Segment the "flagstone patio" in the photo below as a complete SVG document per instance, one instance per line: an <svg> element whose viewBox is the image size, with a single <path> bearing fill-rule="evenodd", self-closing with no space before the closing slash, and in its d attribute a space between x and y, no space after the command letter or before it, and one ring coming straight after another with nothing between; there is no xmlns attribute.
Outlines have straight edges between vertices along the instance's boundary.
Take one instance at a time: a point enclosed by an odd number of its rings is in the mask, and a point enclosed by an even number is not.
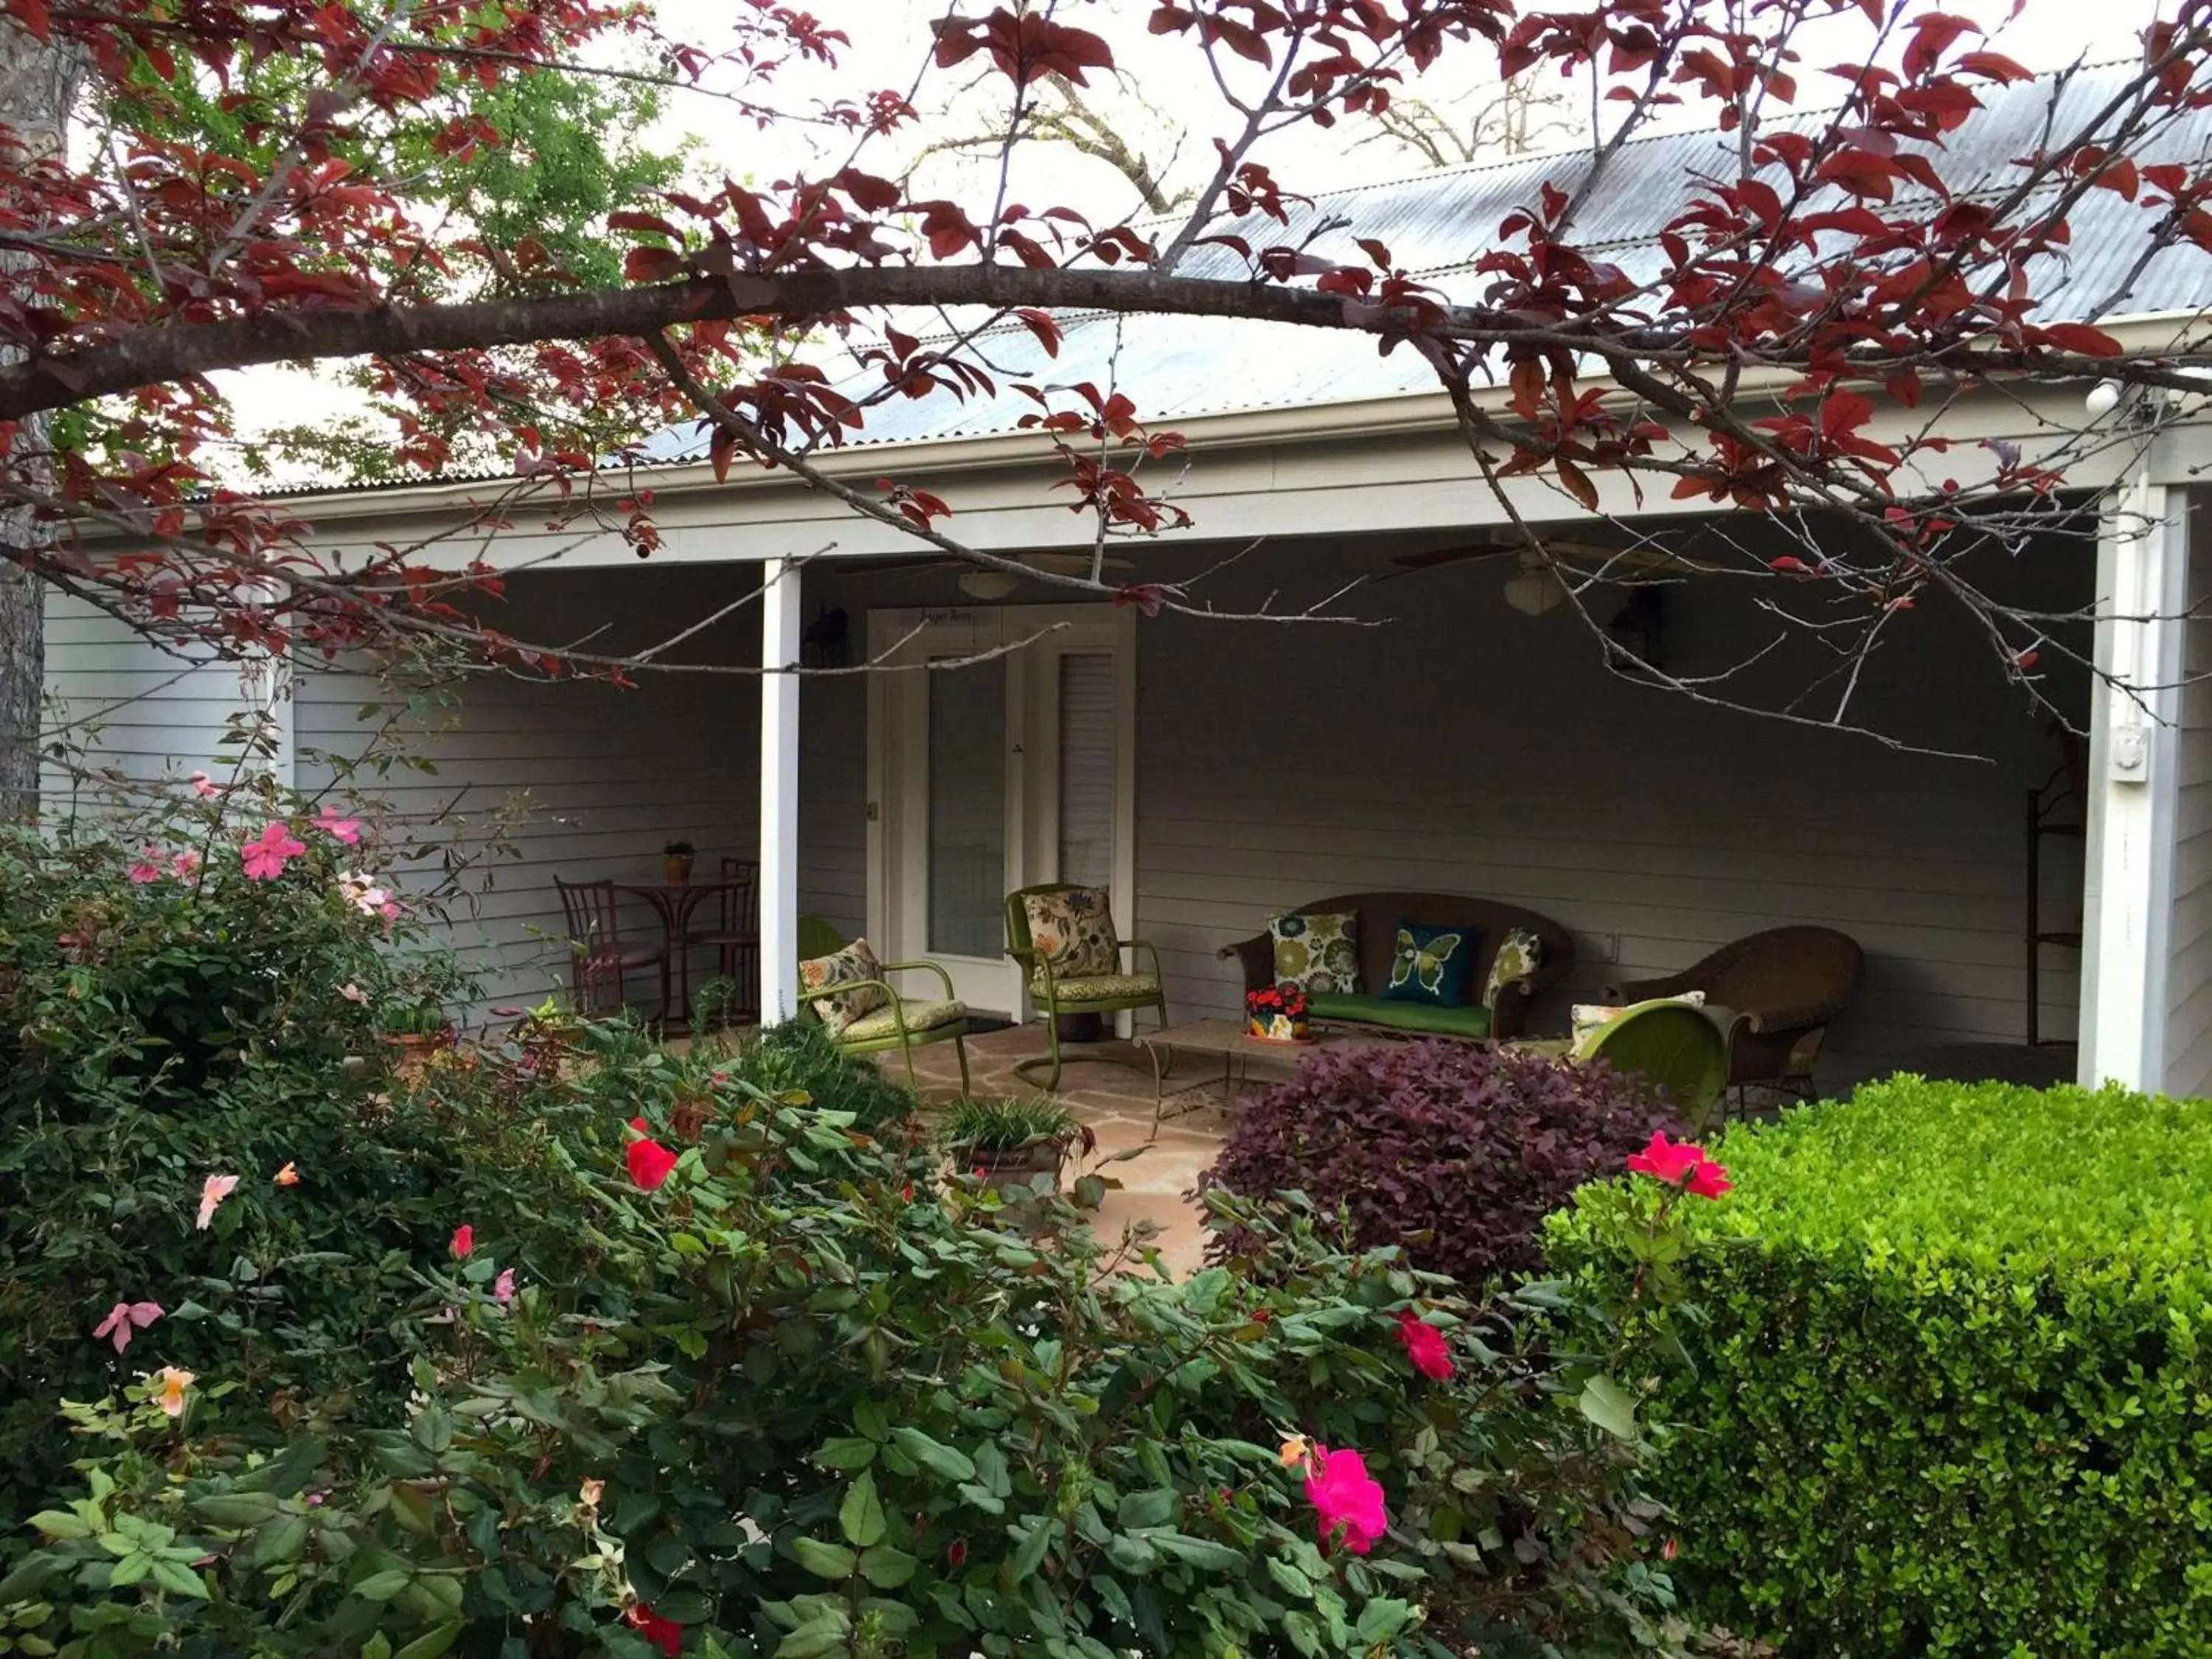
<svg viewBox="0 0 2212 1659"><path fill-rule="evenodd" d="M1106 1196L1095 1224L1101 1238L1112 1239L1133 1221L1151 1221L1162 1230L1154 1243L1167 1269L1180 1276L1202 1265L1204 1238L1198 1207L1186 1197L1216 1157L1230 1121L1223 1109L1218 1073L1204 1064L1182 1068L1166 1079L1164 1118L1155 1128L1156 1090L1149 1061L1133 1043L1108 1042L1066 1047L1072 1062L1066 1066L1056 1093L1097 1139L1096 1151L1069 1175L1092 1170L1122 1184ZM1044 1052L1044 1035L1034 1025L982 1033L966 1039L975 1097L1026 1097L1036 1092L1012 1067ZM915 1052L915 1066L926 1097L947 1103L959 1095L959 1067L951 1044L941 1043ZM1117 1054L1135 1063L1131 1066L1072 1060L1076 1054ZM896 1054L880 1057L892 1076L904 1080L904 1065ZM1126 1162L1099 1161L1133 1149L1141 1149Z"/></svg>

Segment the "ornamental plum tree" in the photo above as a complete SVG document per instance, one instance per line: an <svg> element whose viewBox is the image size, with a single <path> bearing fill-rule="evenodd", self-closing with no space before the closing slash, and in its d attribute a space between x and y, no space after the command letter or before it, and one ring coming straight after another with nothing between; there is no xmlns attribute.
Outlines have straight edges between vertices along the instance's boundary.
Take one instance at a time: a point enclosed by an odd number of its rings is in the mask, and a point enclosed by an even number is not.
<svg viewBox="0 0 2212 1659"><path fill-rule="evenodd" d="M1506 486L1540 478L1572 510L1597 512L1606 474L1674 499L1843 523L1850 533L1739 562L1787 608L1810 591L1825 608L1806 629L1848 665L1923 598L1965 606L1981 620L1995 667L2035 696L2050 619L2001 604L1961 564L1975 549L2017 546L2093 445L2079 432L1953 457L1936 417L1965 390L2103 380L2177 398L2197 391L2208 353L2188 326L2149 343L2104 327L2154 259L2212 254L2212 163L2180 136L2212 95L2212 3L2168 0L2086 112L2055 76L2041 127L1998 165L1955 163L1945 145L1997 89L2034 78L1981 23L1925 0L1166 0L1133 5L962 0L912 42L910 76L813 102L786 87L845 61L856 27L888 27L874 4L738 0L709 39L690 37L640 0L4 0L9 51L67 68L42 82L82 141L57 154L58 112L0 101L0 497L13 564L161 636L243 650L455 649L527 674L625 674L641 661L503 637L461 602L490 570L429 544L310 551L298 512L216 465L233 424L220 374L275 362L349 362L395 424L388 477L491 459L512 480L479 507L478 529L528 510L608 521L645 556L659 545L649 478L607 458L672 421L703 422L714 469L779 469L955 560L1007 565L959 536L958 503L891 477L864 489L816 464L895 400L938 393L1032 400L1029 429L1103 546L1191 526L1157 482L1182 442L1114 386L1055 386L992 361L980 338L993 323L1024 327L1048 362L1071 312L1268 320L1418 354L1453 402L1469 463L1531 557L1553 556ZM1352 143L1446 72L1504 85L1564 78L1591 112L1583 140L1498 222L1465 227L1472 280L1447 293L1357 222L1293 236L1299 180L1279 153L1294 129ZM621 248L621 274L521 215L469 210L477 174L518 143L514 112L547 78L708 99L732 142L729 176L692 186L631 171L592 229ZM1052 139L1037 100L1100 88L1139 45L1182 65L1188 132L1212 157L1171 216L1139 221L1127 185L1097 201L1021 202L1007 187L1016 151ZM1652 258L1631 270L1586 240L1580 216L1632 138L1698 118L1735 139L1733 166L1681 180ZM933 138L915 112L948 76L997 99L999 162L966 197L923 193L910 162ZM2135 254L2101 293L2068 276L2073 222L2093 194L2131 206ZM831 164L768 179L744 173L744 138L804 125L836 139ZM1143 606L1219 615L1203 593L1108 579L1103 556L1086 572L1024 575Z"/></svg>

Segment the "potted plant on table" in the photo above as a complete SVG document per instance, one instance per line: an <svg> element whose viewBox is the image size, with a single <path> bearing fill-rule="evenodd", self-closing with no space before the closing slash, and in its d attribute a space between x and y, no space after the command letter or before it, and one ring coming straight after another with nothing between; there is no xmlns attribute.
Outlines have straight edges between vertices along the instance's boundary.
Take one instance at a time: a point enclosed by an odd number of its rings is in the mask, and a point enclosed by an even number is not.
<svg viewBox="0 0 2212 1659"><path fill-rule="evenodd" d="M1085 1133L1066 1106L1047 1097L1028 1099L963 1100L949 1110L938 1135L957 1170L975 1172L985 1182L1008 1177L1025 1180L1048 1175L1056 1188L1071 1146Z"/></svg>
<svg viewBox="0 0 2212 1659"><path fill-rule="evenodd" d="M515 1040L538 1066L556 1075L564 1056L575 1046L584 1029L583 1017L562 1006L558 998L550 994L544 1001L526 1012L515 1032Z"/></svg>
<svg viewBox="0 0 2212 1659"><path fill-rule="evenodd" d="M421 1070L434 1051L452 1045L455 1031L441 1002L427 1000L387 1010L382 1019L384 1041L397 1051L397 1069L408 1076Z"/></svg>
<svg viewBox="0 0 2212 1659"><path fill-rule="evenodd" d="M696 848L687 841L673 840L664 845L664 873L669 884L679 885L687 884L693 867Z"/></svg>
<svg viewBox="0 0 2212 1659"><path fill-rule="evenodd" d="M1309 1002L1304 989L1294 985L1280 985L1247 993L1248 1027L1250 1036L1268 1041L1302 1042L1310 1041Z"/></svg>

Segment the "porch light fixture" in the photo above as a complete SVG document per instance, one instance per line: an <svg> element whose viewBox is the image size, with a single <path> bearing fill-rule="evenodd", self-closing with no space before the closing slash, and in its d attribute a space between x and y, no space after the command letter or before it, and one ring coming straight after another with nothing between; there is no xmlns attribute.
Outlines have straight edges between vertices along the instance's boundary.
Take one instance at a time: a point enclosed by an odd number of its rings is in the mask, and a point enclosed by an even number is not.
<svg viewBox="0 0 2212 1659"><path fill-rule="evenodd" d="M1536 556L1524 554L1520 568L1504 583L1503 596L1510 607L1526 616L1538 617L1559 606L1567 597L1565 590L1557 575Z"/></svg>
<svg viewBox="0 0 2212 1659"><path fill-rule="evenodd" d="M1003 601L1017 591L1019 585L1018 578L1009 572L994 569L970 569L962 573L957 579L957 585L963 595L985 603Z"/></svg>

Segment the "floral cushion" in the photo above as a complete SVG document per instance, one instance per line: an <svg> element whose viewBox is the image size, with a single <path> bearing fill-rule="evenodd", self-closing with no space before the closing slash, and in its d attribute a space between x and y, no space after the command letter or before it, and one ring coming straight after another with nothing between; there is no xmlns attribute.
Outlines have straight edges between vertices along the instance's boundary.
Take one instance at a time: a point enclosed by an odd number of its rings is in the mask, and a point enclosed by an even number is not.
<svg viewBox="0 0 2212 1659"><path fill-rule="evenodd" d="M1644 1004L1614 1006L1576 1004L1571 1006L1571 1036L1577 1041L1617 1018L1632 1006L1655 1006ZM1705 1004L1705 993L1698 989L1674 997L1654 1000L1654 1003L1676 1003L1684 1006L1701 1007Z"/></svg>
<svg viewBox="0 0 2212 1659"><path fill-rule="evenodd" d="M1058 891L1024 895L1023 902L1032 946L1042 960L1032 978L1032 990L1042 996L1046 988L1043 964L1048 963L1054 983L1070 978L1116 974L1120 967L1119 943L1107 889L1078 888Z"/></svg>
<svg viewBox="0 0 2212 1659"><path fill-rule="evenodd" d="M1288 914L1271 918L1267 927L1273 944L1273 981L1279 986L1295 986L1310 994L1357 994L1360 991L1357 913Z"/></svg>
<svg viewBox="0 0 2212 1659"><path fill-rule="evenodd" d="M1110 974L1070 979L1055 979L1054 987L1056 1000L1062 1003L1158 996L1161 991L1158 978L1150 975Z"/></svg>
<svg viewBox="0 0 2212 1659"><path fill-rule="evenodd" d="M887 1006L849 1022L840 1034L842 1042L854 1042L898 1036L902 1016L908 1034L935 1033L941 1028L966 1019L968 1011L963 1001L957 1000L902 1000L896 1008Z"/></svg>
<svg viewBox="0 0 2212 1659"><path fill-rule="evenodd" d="M1500 994L1506 987L1533 975L1543 962L1543 947L1540 937L1528 928L1516 927L1509 930L1500 943L1489 971L1483 995L1483 1006L1495 1012Z"/></svg>
<svg viewBox="0 0 2212 1659"><path fill-rule="evenodd" d="M1480 946L1481 930L1469 927L1428 927L1401 921L1397 929L1389 980L1379 994L1382 1000L1418 1002L1446 1008L1464 1004L1474 958Z"/></svg>
<svg viewBox="0 0 2212 1659"><path fill-rule="evenodd" d="M804 960L799 964L800 989L805 993L846 982L881 978L881 964L865 939L858 939L831 955ZM813 999L807 1005L814 1009L830 1036L841 1036L853 1022L886 1006L890 999L879 987L872 986Z"/></svg>

